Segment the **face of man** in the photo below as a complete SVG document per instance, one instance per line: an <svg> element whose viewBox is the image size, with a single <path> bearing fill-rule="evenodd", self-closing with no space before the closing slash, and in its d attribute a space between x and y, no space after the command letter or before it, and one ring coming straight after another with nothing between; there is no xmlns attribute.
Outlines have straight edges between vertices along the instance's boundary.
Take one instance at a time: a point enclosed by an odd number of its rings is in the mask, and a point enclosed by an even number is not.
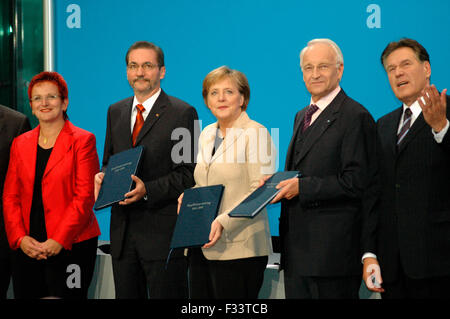
<svg viewBox="0 0 450 319"><path fill-rule="evenodd" d="M392 90L397 98L409 106L416 101L421 94L421 91L428 85L431 74L431 68L428 61L420 62L412 48L407 47L403 47L394 51L386 57L384 64Z"/></svg>
<svg viewBox="0 0 450 319"><path fill-rule="evenodd" d="M311 93L312 99L315 102L327 95L331 92L338 86L343 74L343 64L337 64L337 60L336 53L330 45L322 43L316 43L307 49L303 55L302 64L303 77L307 90Z"/></svg>
<svg viewBox="0 0 450 319"><path fill-rule="evenodd" d="M165 66L159 67L157 60L157 54L153 49L140 48L131 51L128 58L127 73L127 78L130 85L133 89L136 97L147 98L154 94L160 87L160 81L165 77Z"/></svg>

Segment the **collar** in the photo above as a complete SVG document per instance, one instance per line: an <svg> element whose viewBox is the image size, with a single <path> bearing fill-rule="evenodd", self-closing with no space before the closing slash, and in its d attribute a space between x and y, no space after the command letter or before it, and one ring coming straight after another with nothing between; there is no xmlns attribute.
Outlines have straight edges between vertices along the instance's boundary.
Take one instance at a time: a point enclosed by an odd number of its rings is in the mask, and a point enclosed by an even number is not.
<svg viewBox="0 0 450 319"><path fill-rule="evenodd" d="M341 87L338 85L334 90L324 97L323 97L316 102L313 102L312 97L310 100L310 104L314 104L318 106L318 108L322 111L331 103L341 90Z"/></svg>
<svg viewBox="0 0 450 319"><path fill-rule="evenodd" d="M161 92L161 87L158 91L142 103L140 103L144 106L145 110L142 114L147 115L150 111L160 94ZM133 99L132 112L136 111L136 105L139 104L140 104L137 100L136 96L135 95Z"/></svg>
<svg viewBox="0 0 450 319"><path fill-rule="evenodd" d="M416 118L421 114L422 110L420 106L418 101L416 100L414 103L409 106L403 103L403 114L407 107L409 107L412 113L412 117L415 118Z"/></svg>

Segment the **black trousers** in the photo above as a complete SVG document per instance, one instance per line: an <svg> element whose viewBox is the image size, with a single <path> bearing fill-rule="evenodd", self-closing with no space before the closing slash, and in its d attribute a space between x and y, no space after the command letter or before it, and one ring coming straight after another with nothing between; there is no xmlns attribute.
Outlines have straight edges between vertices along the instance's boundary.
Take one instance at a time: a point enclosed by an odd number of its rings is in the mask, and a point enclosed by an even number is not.
<svg viewBox="0 0 450 319"><path fill-rule="evenodd" d="M359 293L362 277L358 276L328 277L309 277L301 276L292 271L290 272L285 271L284 273L285 293L286 299L359 299Z"/></svg>
<svg viewBox="0 0 450 319"><path fill-rule="evenodd" d="M185 299L188 297L187 270L187 262L186 258L171 258L167 266L165 260L147 260L142 257L132 236L127 236L125 240L120 258L113 258L112 261L115 290L116 299Z"/></svg>
<svg viewBox="0 0 450 319"><path fill-rule="evenodd" d="M415 279L411 278L406 275L400 261L399 263L397 278L394 282L384 282L382 285L385 291L385 292L381 294L382 299L450 299L450 276L419 279Z"/></svg>
<svg viewBox="0 0 450 319"><path fill-rule="evenodd" d="M14 295L16 299L31 299L49 297L54 297L68 299L87 299L87 292L92 279L95 266L97 247L97 237L78 243L72 245L72 250L68 250L62 249L58 255L50 257L46 260L37 260L29 257L19 249L13 254L13 270L12 274Z"/></svg>
<svg viewBox="0 0 450 319"><path fill-rule="evenodd" d="M216 260L207 260L204 256L200 248L189 249L189 295L191 299L256 299L263 283L264 275L268 260L268 256L255 257L224 261Z"/></svg>
<svg viewBox="0 0 450 319"><path fill-rule="evenodd" d="M9 286L11 278L12 267L11 266L12 261L11 260L11 255L10 248L8 247L0 247L1 251L0 252L0 300L5 299L6 299Z"/></svg>

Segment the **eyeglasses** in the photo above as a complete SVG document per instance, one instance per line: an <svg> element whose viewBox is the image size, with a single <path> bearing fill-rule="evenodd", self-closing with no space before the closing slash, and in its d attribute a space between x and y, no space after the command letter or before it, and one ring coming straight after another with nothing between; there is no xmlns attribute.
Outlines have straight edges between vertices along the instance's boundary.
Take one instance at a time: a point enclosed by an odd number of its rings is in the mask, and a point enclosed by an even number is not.
<svg viewBox="0 0 450 319"><path fill-rule="evenodd" d="M333 64L332 64L323 63L316 66L309 64L306 65L302 67L303 72L306 73L311 73L315 70L313 69L317 69L318 72L328 72L331 68L334 65L339 66L339 63Z"/></svg>
<svg viewBox="0 0 450 319"><path fill-rule="evenodd" d="M151 62L147 62L140 65L136 63L129 63L127 66L128 70L133 71L137 71L141 66L144 71L149 71L159 66L157 64L149 63Z"/></svg>
<svg viewBox="0 0 450 319"><path fill-rule="evenodd" d="M37 96L33 96L31 99L31 102L35 103L39 103L43 101L45 99L50 102L54 101L61 96L57 95L48 95L45 97L38 95Z"/></svg>

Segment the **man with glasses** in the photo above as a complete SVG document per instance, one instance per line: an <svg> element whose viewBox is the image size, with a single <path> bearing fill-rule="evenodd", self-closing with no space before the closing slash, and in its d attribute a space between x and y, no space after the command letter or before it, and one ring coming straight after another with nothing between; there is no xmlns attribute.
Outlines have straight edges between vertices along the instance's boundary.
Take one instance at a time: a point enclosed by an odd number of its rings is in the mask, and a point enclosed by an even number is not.
<svg viewBox="0 0 450 319"><path fill-rule="evenodd" d="M10 149L13 139L19 135L31 129L28 118L24 115L7 107L0 105L0 196L3 195L4 182L8 168ZM11 259L10 248L6 236L3 215L3 209L1 197L0 198L0 299L6 299L6 296L10 281L11 273Z"/></svg>
<svg viewBox="0 0 450 319"><path fill-rule="evenodd" d="M127 194L125 200L113 206L111 210L111 251L116 298L187 298L187 264L182 251L174 251L166 270L165 263L168 256L170 242L177 216L177 199L184 190L193 186L194 154L194 127L198 118L196 110L186 103L165 93L159 86L165 75L164 56L160 47L145 41L138 41L131 46L126 55L127 79L135 95L111 105L108 110L103 162L105 168L111 155L140 145L144 145L144 153L138 173L132 177L136 187ZM172 139L172 132L177 128L187 129L190 133L190 141L181 141L186 143L183 151L190 152L188 157L172 158L172 147L180 141ZM97 193L103 177L103 172L96 175L96 185Z"/></svg>
<svg viewBox="0 0 450 319"><path fill-rule="evenodd" d="M365 192L371 174L375 173L375 167L371 160L375 158L375 123L369 112L361 105L346 95L339 85L344 69L343 57L340 48L330 39L316 39L309 42L300 54L300 65L306 87L311 95L310 105L298 112L295 118L293 135L288 149L285 170L299 170L301 177L283 181L276 187L282 190L272 202L282 201L280 221L281 253L281 266L284 270L285 293L287 298L325 299L330 298L358 298L362 272L361 256L370 247L366 247L366 228L371 223L365 215L366 210L362 206L362 198L370 194Z"/></svg>

